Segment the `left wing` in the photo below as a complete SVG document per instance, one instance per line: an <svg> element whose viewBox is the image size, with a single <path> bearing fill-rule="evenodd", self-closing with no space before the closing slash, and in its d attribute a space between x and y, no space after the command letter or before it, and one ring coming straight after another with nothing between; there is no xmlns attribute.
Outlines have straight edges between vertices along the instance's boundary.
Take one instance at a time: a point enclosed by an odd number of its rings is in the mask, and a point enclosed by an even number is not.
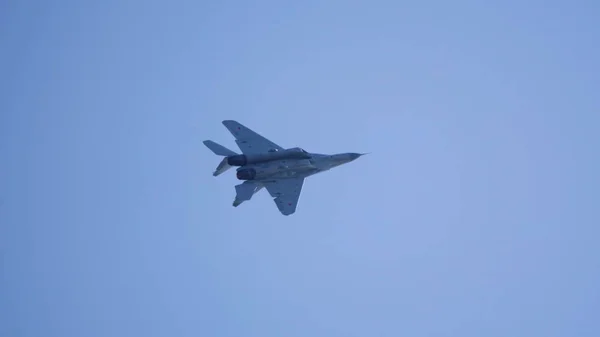
<svg viewBox="0 0 600 337"><path fill-rule="evenodd" d="M222 123L231 133L236 138L236 142L243 154L249 154L264 153L273 149L281 151L283 148L234 120L224 120Z"/></svg>
<svg viewBox="0 0 600 337"><path fill-rule="evenodd" d="M282 214L287 216L293 214L296 210L303 185L304 178L289 178L287 179L279 179L268 182L263 182L264 186L273 198L278 208Z"/></svg>

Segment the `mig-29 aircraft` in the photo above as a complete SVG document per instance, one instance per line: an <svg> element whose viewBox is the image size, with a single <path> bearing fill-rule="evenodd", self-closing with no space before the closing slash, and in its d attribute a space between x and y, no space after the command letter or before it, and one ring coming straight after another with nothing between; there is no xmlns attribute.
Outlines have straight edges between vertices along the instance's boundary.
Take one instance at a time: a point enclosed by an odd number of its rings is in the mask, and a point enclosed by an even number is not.
<svg viewBox="0 0 600 337"><path fill-rule="evenodd" d="M253 195L263 188L267 189L282 214L287 216L295 213L305 178L355 160L365 154L355 153L345 153L329 155L324 154L310 153L299 147L285 149L234 120L224 120L223 124L232 134L236 138L236 142L242 153L241 155L221 145L209 140L202 142L216 155L225 156L212 175L216 177L234 166L238 167L236 177L245 182L235 186L237 196L232 204L235 208L243 202L251 199Z"/></svg>

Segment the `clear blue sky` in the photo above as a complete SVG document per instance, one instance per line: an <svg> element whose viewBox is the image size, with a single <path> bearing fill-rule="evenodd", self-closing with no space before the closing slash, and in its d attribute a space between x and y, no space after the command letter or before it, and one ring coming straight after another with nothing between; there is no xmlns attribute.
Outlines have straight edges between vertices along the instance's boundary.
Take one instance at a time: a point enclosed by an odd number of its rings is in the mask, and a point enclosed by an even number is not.
<svg viewBox="0 0 600 337"><path fill-rule="evenodd" d="M600 335L600 95L599 3L595 1L287 1L3 1L0 7L0 325L0 337L191 336L327 336L596 337ZM284 218L264 191L248 203L233 209L235 175L215 178L210 175L220 160L200 143L209 138L235 149L233 138L220 123L224 119L236 119L285 147L300 146L312 152L374 152L369 156L306 181L297 214Z"/></svg>

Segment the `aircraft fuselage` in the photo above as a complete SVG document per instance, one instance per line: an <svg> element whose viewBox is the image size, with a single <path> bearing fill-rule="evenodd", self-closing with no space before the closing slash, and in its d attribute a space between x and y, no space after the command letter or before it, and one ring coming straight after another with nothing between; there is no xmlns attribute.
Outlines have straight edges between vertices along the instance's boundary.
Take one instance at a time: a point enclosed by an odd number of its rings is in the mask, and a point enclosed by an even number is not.
<svg viewBox="0 0 600 337"><path fill-rule="evenodd" d="M259 134L238 122L234 120L223 120L223 124L235 138L235 141L242 153L240 154L210 140L202 141L215 155L223 157L221 161L213 172L213 176L219 176L233 167L237 167L236 177L244 182L235 186L236 196L232 206L236 207L245 201L251 200L252 196L263 188L267 190L281 213L286 216L295 213L303 186L305 178L313 175L353 161L365 154L359 153L348 153L328 154L310 153L298 147L286 149Z"/></svg>
<svg viewBox="0 0 600 337"><path fill-rule="evenodd" d="M301 174L305 176L314 171L318 171L318 169L311 160L305 159L288 159L284 160L277 160L242 166L237 169L236 177L240 180L258 180L281 179L296 177Z"/></svg>
<svg viewBox="0 0 600 337"><path fill-rule="evenodd" d="M242 167L251 164L263 163L284 160L295 160L310 159L311 157L309 153L299 148L285 149L287 150L278 151L273 149L267 152L247 154L238 154L227 157L227 164L231 166L237 166Z"/></svg>
<svg viewBox="0 0 600 337"><path fill-rule="evenodd" d="M240 180L265 180L280 179L302 177L307 177L328 170L332 168L346 163L352 161L360 156L360 154L354 153L345 153L332 155L328 155L312 153L307 153L310 159L296 159L276 160L242 166L237 169L236 177Z"/></svg>

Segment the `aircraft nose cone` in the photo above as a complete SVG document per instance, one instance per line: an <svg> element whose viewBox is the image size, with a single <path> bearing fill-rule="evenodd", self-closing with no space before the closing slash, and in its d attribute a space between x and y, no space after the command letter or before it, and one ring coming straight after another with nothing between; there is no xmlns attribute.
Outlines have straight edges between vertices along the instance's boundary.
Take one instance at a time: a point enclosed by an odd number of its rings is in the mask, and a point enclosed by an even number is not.
<svg viewBox="0 0 600 337"><path fill-rule="evenodd" d="M349 153L349 156L350 160L354 160L362 156L364 154L356 153Z"/></svg>

